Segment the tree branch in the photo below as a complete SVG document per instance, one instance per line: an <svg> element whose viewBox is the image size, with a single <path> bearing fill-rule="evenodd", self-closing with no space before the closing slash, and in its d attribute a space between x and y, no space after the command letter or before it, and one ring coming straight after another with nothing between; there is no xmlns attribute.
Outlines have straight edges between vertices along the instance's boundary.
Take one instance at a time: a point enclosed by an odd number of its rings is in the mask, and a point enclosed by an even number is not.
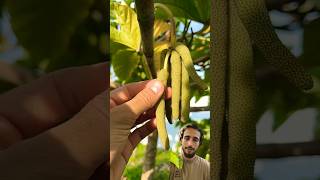
<svg viewBox="0 0 320 180"><path fill-rule="evenodd" d="M195 112L206 111L210 111L210 107L209 106L206 106L202 107L190 107L190 112Z"/></svg>
<svg viewBox="0 0 320 180"><path fill-rule="evenodd" d="M210 59L210 56L208 55L204 56L203 56L193 61L195 65L196 64L197 64L201 62L204 62Z"/></svg>
<svg viewBox="0 0 320 180"><path fill-rule="evenodd" d="M154 16L154 1L152 0L136 0L135 3L136 3L137 15L141 34L143 45L143 50L145 57L146 55L147 62L151 72L153 78L157 77L156 76L156 73L154 68L153 55L153 36Z"/></svg>
<svg viewBox="0 0 320 180"><path fill-rule="evenodd" d="M256 150L256 158L262 159L263 158L279 158L297 156L305 156L320 155L320 141L312 141L310 142L295 143L279 144L258 144Z"/></svg>

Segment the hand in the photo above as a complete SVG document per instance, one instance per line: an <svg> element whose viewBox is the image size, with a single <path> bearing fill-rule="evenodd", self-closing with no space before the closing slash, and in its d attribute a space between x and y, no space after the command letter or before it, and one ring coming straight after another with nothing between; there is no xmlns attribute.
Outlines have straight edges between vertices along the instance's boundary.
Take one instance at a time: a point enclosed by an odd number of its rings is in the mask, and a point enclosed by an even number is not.
<svg viewBox="0 0 320 180"><path fill-rule="evenodd" d="M107 161L107 122L106 118L107 96L107 86L106 77L108 70L108 63L102 63L96 65L70 68L49 74L31 83L12 90L4 94L0 95L0 151L0 179L69 179L88 179L94 172L97 167Z"/></svg>
<svg viewBox="0 0 320 180"><path fill-rule="evenodd" d="M141 82L128 84L112 91L110 95L110 179L120 179L124 169L134 149L140 141L156 129L155 118L155 107L154 107L164 92L164 88L161 82L157 80L150 80ZM149 120L152 119L142 126L136 129L132 132L129 131L137 125ZM167 88L165 93L168 99L171 95L171 89Z"/></svg>

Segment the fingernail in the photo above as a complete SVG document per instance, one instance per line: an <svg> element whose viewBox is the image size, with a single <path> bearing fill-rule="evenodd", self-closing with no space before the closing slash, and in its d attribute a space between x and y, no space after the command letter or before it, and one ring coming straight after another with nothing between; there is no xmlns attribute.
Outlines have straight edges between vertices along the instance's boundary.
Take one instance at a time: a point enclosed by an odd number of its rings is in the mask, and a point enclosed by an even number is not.
<svg viewBox="0 0 320 180"><path fill-rule="evenodd" d="M157 82L154 82L152 86L149 88L156 94L161 90L162 86L159 81L155 81Z"/></svg>

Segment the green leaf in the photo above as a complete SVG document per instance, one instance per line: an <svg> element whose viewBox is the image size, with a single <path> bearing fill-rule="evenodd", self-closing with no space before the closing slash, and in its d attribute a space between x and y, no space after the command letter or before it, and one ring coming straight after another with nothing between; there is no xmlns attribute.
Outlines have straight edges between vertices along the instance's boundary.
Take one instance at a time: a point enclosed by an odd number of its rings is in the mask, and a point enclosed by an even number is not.
<svg viewBox="0 0 320 180"><path fill-rule="evenodd" d="M180 155L179 154L174 152L170 150L170 151L167 152L169 157L169 161L175 165L178 169L182 169L183 163L183 161Z"/></svg>
<svg viewBox="0 0 320 180"><path fill-rule="evenodd" d="M291 114L292 113L288 113L284 108L283 110L280 106L280 108L277 108L273 109L273 115L274 119L273 123L272 130L275 131L288 119Z"/></svg>
<svg viewBox="0 0 320 180"><path fill-rule="evenodd" d="M303 53L299 60L303 65L310 67L315 66L319 66L320 64L320 60L319 62L320 57L320 53L319 50L318 45L320 41L320 35L319 37L320 27L320 18L318 18L305 26L304 31L303 49Z"/></svg>
<svg viewBox="0 0 320 180"><path fill-rule="evenodd" d="M202 137L204 137L201 145L197 151L197 155L203 158L207 158L205 157L210 153L208 152L210 145L210 120L208 119L203 119L199 121L197 121L197 123L198 127L203 130L204 136Z"/></svg>
<svg viewBox="0 0 320 180"><path fill-rule="evenodd" d="M284 84L280 89L276 91L271 99L271 108L274 114L273 131L274 131L278 128L295 112L302 109L310 107L314 107L318 104L319 98L312 94L299 91L299 90L292 88L292 86L288 86L287 87L285 83L282 84Z"/></svg>
<svg viewBox="0 0 320 180"><path fill-rule="evenodd" d="M165 32L169 30L170 30L170 25L164 21L160 20L155 20L154 23L154 32L153 34L155 38L161 35Z"/></svg>
<svg viewBox="0 0 320 180"><path fill-rule="evenodd" d="M263 58L259 51L255 51L255 66L257 70L258 77L257 86L258 93L257 100L258 104L257 109L257 114L259 118L263 115L266 110L272 110L274 114L273 125L273 131L280 127L289 118L291 114L299 110L306 108L310 108L314 107L318 104L320 92L319 83L315 82L315 87L307 92L303 92L297 89L284 78L281 74L272 72L274 70L264 63ZM320 75L320 69L312 69L307 70L313 75L313 80L315 76ZM270 73L263 74L263 72L268 72L269 71Z"/></svg>
<svg viewBox="0 0 320 180"><path fill-rule="evenodd" d="M70 38L77 27L88 15L93 0L51 0L44 1L40 0L17 1L17 0L7 1L7 6L10 14L12 27L19 41L22 45L33 56L40 58L48 58L55 57L65 51L69 43Z"/></svg>
<svg viewBox="0 0 320 180"><path fill-rule="evenodd" d="M133 0L123 0L125 1L127 5L129 5L133 2L135 1Z"/></svg>
<svg viewBox="0 0 320 180"><path fill-rule="evenodd" d="M272 108L271 106L273 113L273 123L272 130L274 131L280 127L288 118L289 116L287 107L283 97L283 93L281 91L277 91L273 97L272 102Z"/></svg>
<svg viewBox="0 0 320 180"><path fill-rule="evenodd" d="M193 38L191 49L191 53L193 60L195 60L201 57L209 55L210 51L209 45L210 43L210 39L209 37L195 36Z"/></svg>
<svg viewBox="0 0 320 180"><path fill-rule="evenodd" d="M112 65L115 73L117 77L121 80L127 80L131 75L136 68L139 63L141 57L137 52L130 49L123 49L125 50L120 50L115 54L112 57Z"/></svg>
<svg viewBox="0 0 320 180"><path fill-rule="evenodd" d="M127 49L130 47L124 45L120 43L115 42L111 40L110 41L110 51L111 55L113 55L117 53L117 51Z"/></svg>
<svg viewBox="0 0 320 180"><path fill-rule="evenodd" d="M156 3L161 3L166 5L172 12L175 17L182 17L197 21L205 24L209 24L210 14L211 10L210 9L211 5L210 0L155 0Z"/></svg>
<svg viewBox="0 0 320 180"><path fill-rule="evenodd" d="M116 28L112 26L110 28L110 39L115 42L120 43L138 51L140 47L141 39L139 26L136 13L131 8L126 5L122 5L118 3L111 3L111 17L114 18L115 23L119 26Z"/></svg>
<svg viewBox="0 0 320 180"><path fill-rule="evenodd" d="M118 43L119 43L128 47L132 49L137 51L139 50L140 42L140 34L139 37L133 37L133 35L128 32L122 31L120 29L120 31L113 27L110 27L110 37L111 41Z"/></svg>

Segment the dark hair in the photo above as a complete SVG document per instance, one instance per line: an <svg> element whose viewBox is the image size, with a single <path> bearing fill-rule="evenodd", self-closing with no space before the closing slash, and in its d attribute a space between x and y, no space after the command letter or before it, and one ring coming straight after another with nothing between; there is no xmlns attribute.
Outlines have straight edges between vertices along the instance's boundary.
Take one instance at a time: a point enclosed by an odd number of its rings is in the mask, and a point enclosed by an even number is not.
<svg viewBox="0 0 320 180"><path fill-rule="evenodd" d="M180 129L179 136L180 141L182 140L184 133L187 128L191 128L196 130L200 132L200 141L199 141L201 145L203 138L203 131L195 124L190 124L192 123L188 124L187 124Z"/></svg>

